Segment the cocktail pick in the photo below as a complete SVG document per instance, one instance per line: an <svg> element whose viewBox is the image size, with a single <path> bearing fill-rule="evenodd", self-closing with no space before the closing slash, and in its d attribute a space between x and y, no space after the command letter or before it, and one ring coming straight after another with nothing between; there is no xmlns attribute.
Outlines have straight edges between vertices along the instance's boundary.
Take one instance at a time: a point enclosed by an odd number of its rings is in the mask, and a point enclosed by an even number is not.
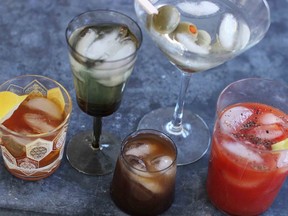
<svg viewBox="0 0 288 216"><path fill-rule="evenodd" d="M137 0L138 2L148 14L158 14L158 11L156 7L154 7L154 5L148 0Z"/></svg>

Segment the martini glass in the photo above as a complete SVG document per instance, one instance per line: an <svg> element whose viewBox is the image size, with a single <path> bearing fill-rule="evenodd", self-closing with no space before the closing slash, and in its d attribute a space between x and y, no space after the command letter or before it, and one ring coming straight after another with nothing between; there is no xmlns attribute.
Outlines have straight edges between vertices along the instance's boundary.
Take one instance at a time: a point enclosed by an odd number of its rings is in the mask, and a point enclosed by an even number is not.
<svg viewBox="0 0 288 216"><path fill-rule="evenodd" d="M270 10L266 0L256 0L252 1L236 0L207 0L203 1L195 0L135 0L134 3L136 14L141 23L146 29L152 39L169 60L178 70L182 74L180 92L175 108L161 108L153 111L145 115L140 121L138 127L140 129L149 128L161 131L169 135L175 143L178 149L177 164L184 165L192 163L200 159L207 151L210 144L210 135L208 127L201 117L193 113L188 110L184 110L185 96L191 77L193 73L205 71L220 65L242 53L255 45L265 36L270 24Z"/></svg>

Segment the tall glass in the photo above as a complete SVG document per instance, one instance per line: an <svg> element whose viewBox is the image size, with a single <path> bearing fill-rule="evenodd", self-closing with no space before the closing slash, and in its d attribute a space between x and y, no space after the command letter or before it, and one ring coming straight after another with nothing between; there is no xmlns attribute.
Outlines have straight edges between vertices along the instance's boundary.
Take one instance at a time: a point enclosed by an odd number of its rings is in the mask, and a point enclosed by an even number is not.
<svg viewBox="0 0 288 216"><path fill-rule="evenodd" d="M42 179L49 176L56 171L59 166L63 156L67 130L72 108L72 102L69 94L65 88L57 82L47 77L36 75L26 75L13 78L0 85L0 93L1 97L0 106L1 115L0 124L0 143L5 166L10 173L19 178L32 181Z"/></svg>
<svg viewBox="0 0 288 216"><path fill-rule="evenodd" d="M142 33L137 23L127 16L116 11L102 10L96 10L83 13L73 19L69 24L66 30L66 37L69 49L69 55L76 93L77 102L82 111L93 117L93 131L84 132L78 134L72 138L67 147L67 157L72 166L82 173L94 175L103 175L112 172L117 157L120 149L120 141L112 135L108 133L102 133L102 117L108 116L114 113L120 105L122 97L127 81L133 70L137 55L137 52L140 47L142 40Z"/></svg>
<svg viewBox="0 0 288 216"><path fill-rule="evenodd" d="M287 176L288 172L288 86L285 84L266 79L256 78L249 78L234 82L225 88L220 95L217 102L216 120L213 137L207 180L207 192L212 203L219 209L231 215L259 215L265 211L271 206Z"/></svg>
<svg viewBox="0 0 288 216"><path fill-rule="evenodd" d="M225 62L242 53L256 44L262 39L267 31L270 24L270 14L268 5L266 0L245 1L233 0L210 0L206 1L186 0L152 0L150 1L159 13L157 14L147 14L142 4L138 3L148 0L135 0L135 10L138 17L155 43L174 66L178 69L182 76L179 96L175 108L161 108L153 111L145 115L140 122L138 128L153 128L169 134L176 144L178 149L178 154L177 165L183 165L188 164L198 160L203 156L209 147L210 137L208 127L201 117L188 110L184 110L185 96L191 77L193 73L205 71L215 67Z"/></svg>

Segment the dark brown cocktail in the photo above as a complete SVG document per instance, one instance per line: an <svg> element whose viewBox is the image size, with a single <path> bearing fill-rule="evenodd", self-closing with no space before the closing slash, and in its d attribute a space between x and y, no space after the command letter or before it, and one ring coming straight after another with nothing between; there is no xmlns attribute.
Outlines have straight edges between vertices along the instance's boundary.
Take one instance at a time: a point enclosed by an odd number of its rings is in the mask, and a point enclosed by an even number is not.
<svg viewBox="0 0 288 216"><path fill-rule="evenodd" d="M115 170L111 186L111 197L117 206L124 211L132 215L157 215L169 208L173 201L175 188L176 164L176 159L177 151L175 145L166 135L154 130L140 130L128 136L123 142L122 145L121 153L118 159Z"/></svg>

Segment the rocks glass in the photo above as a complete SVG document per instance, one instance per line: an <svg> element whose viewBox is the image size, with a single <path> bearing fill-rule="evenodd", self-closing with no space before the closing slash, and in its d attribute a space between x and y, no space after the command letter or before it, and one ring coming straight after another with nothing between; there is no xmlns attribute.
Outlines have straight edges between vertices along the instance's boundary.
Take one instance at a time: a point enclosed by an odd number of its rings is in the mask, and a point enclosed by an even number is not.
<svg viewBox="0 0 288 216"><path fill-rule="evenodd" d="M69 94L63 86L57 82L47 77L35 75L26 75L14 78L0 85L0 92L2 100L0 103L1 114L5 114L0 123L0 139L2 154L5 165L9 172L15 176L25 180L38 180L46 177L52 174L59 167L63 154L69 120L72 108L72 103Z"/></svg>
<svg viewBox="0 0 288 216"><path fill-rule="evenodd" d="M230 215L259 215L268 209L272 204L288 174L288 86L271 80L256 78L249 78L234 82L224 89L218 98L217 107L217 116L214 131L209 166L207 184L207 191L210 199L216 207Z"/></svg>
<svg viewBox="0 0 288 216"><path fill-rule="evenodd" d="M137 131L127 136L122 143L121 152L118 159L115 170L111 186L111 196L116 205L125 212L132 215L157 215L169 208L173 201L175 188L176 166L176 158L177 152L176 147L171 139L164 134L155 130L150 130L146 129Z"/></svg>

